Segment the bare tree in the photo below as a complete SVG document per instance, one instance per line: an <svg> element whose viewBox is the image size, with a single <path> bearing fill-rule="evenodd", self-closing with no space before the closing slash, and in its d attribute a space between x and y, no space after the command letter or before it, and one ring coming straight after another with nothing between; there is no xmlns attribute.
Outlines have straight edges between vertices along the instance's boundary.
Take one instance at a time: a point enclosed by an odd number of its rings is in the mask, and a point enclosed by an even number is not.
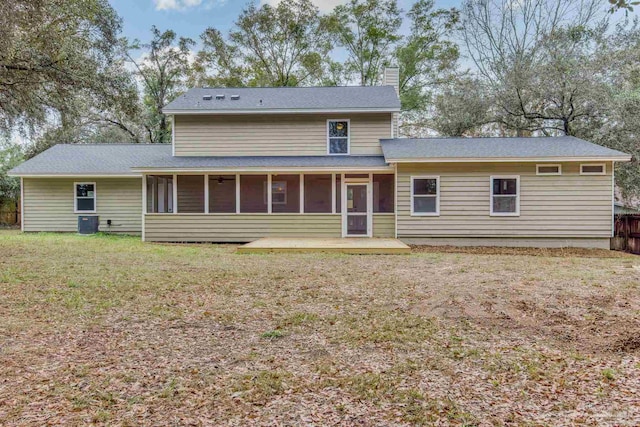
<svg viewBox="0 0 640 427"><path fill-rule="evenodd" d="M469 56L476 66L479 75L491 89L493 96L493 121L520 135L533 133L554 134L574 134L575 122L598 113L602 102L604 87L592 78L601 69L590 59L607 30L606 11L601 0L519 0L467 0L462 11L462 35Z"/></svg>
<svg viewBox="0 0 640 427"><path fill-rule="evenodd" d="M506 75L527 64L534 68L536 61L541 58L539 44L543 38L553 34L557 29L568 26L577 27L589 27L596 19L605 14L600 0L466 0L462 8L462 38L468 54L482 76L494 83L501 83Z"/></svg>

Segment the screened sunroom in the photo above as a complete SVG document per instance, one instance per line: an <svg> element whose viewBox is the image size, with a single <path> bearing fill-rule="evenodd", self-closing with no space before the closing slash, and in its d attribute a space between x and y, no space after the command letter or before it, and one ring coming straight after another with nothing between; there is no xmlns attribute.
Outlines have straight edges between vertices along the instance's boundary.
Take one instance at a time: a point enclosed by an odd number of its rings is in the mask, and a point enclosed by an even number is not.
<svg viewBox="0 0 640 427"><path fill-rule="evenodd" d="M264 237L316 236L321 237L393 237L395 220L395 178L392 172L364 172L356 173L231 173L227 172L195 174L148 174L144 175L145 221L145 239L161 241L217 241L242 242Z"/></svg>

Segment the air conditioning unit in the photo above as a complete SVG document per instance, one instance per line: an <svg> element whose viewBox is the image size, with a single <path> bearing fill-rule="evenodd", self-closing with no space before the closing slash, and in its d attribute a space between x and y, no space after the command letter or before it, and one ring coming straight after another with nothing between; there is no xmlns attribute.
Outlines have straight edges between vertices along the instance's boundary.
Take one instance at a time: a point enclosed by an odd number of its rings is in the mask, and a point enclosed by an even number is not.
<svg viewBox="0 0 640 427"><path fill-rule="evenodd" d="M78 233L85 235L94 234L99 231L99 216L78 216Z"/></svg>

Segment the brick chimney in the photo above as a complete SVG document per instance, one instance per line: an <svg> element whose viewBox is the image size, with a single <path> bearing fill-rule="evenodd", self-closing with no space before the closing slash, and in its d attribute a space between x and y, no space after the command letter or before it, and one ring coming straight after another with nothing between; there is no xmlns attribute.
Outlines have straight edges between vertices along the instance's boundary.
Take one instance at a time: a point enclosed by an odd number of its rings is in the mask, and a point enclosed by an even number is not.
<svg viewBox="0 0 640 427"><path fill-rule="evenodd" d="M393 86L395 90L397 95L399 96L399 85L400 81L399 68L396 66L389 66L384 68L383 74L382 85L385 86ZM392 130L393 134L392 137L396 138L400 136L399 133L399 113L393 113L392 122Z"/></svg>

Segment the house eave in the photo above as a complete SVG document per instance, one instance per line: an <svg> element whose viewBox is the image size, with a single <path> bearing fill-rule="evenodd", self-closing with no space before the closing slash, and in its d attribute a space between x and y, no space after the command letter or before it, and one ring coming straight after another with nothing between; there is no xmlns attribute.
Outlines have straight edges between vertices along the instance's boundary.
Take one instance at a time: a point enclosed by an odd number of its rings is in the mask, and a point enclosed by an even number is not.
<svg viewBox="0 0 640 427"><path fill-rule="evenodd" d="M623 162L631 160L631 156L594 157L551 157L546 157L475 157L471 158L469 157L429 158L422 158L418 157L412 158L395 158L385 157L385 160L390 163L451 163L455 162L466 163L492 163L515 162L582 162L605 161L610 161Z"/></svg>
<svg viewBox="0 0 640 427"><path fill-rule="evenodd" d="M80 173L72 174L66 173L62 173L58 174L54 173L29 174L13 173L8 173L8 176L26 178L79 178L83 177L100 178L134 178L143 176L139 173L121 174Z"/></svg>
<svg viewBox="0 0 640 427"><path fill-rule="evenodd" d="M147 167L139 168L133 168L134 171L144 174L159 174L164 173L177 174L226 173L256 173L260 172L265 173L309 173L320 172L324 173L337 172L345 173L354 172L388 172L394 170L393 165L387 166L348 166L338 167L334 166L318 167L281 167L277 166L259 167L222 167L200 168L166 168L168 167L152 168Z"/></svg>
<svg viewBox="0 0 640 427"><path fill-rule="evenodd" d="M162 110L165 115L231 115L236 114L240 115L263 114L330 114L353 113L395 113L400 112L400 108L391 108L385 107L383 108L365 108L333 109L267 109L263 108L257 109L231 110L200 110L196 109L174 110Z"/></svg>

